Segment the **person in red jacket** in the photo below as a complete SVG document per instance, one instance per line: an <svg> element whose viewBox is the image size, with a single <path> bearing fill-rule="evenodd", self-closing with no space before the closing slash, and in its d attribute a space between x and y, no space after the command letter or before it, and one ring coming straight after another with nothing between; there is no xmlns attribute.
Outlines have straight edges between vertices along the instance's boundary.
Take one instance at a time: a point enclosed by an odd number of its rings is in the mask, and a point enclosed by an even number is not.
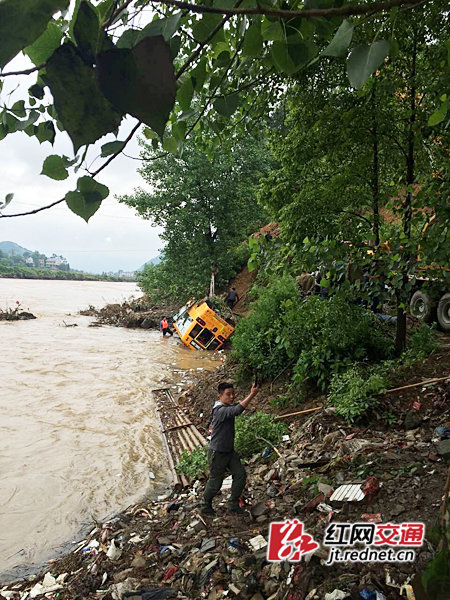
<svg viewBox="0 0 450 600"><path fill-rule="evenodd" d="M160 323L160 330L162 331L163 337L167 334L171 335L172 337L173 333L170 329L168 321L164 315Z"/></svg>

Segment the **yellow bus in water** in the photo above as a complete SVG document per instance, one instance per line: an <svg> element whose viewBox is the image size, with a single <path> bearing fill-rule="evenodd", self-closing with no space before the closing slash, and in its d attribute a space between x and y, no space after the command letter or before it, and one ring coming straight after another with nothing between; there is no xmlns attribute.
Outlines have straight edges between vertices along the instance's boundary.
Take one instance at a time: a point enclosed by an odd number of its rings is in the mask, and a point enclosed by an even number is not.
<svg viewBox="0 0 450 600"><path fill-rule="evenodd" d="M224 318L217 313L212 304L211 300L192 301L185 305L181 309L173 318L173 325L183 343L192 349L203 350L219 350L234 332L234 326Z"/></svg>

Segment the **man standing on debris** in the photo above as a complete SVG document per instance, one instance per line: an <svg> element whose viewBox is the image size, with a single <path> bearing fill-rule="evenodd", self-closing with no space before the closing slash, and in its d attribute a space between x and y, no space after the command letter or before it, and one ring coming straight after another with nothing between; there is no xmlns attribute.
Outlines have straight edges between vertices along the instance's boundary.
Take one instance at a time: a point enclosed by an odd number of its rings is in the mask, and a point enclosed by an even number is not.
<svg viewBox="0 0 450 600"><path fill-rule="evenodd" d="M230 310L232 310L234 306L239 300L239 296L234 287L229 291L229 292L225 300Z"/></svg>
<svg viewBox="0 0 450 600"><path fill-rule="evenodd" d="M231 494L229 500L229 511L236 514L244 512L239 505L239 498L245 486L246 478L246 473L239 456L234 449L235 425L235 418L242 413L259 390L254 384L248 396L238 404L233 404L235 397L235 391L232 383L221 382L218 387L219 398L214 405L212 413L212 433L208 453L208 460L210 475L204 493L204 503L201 513L207 515L216 515L212 503L213 498L218 494L221 488L225 472L228 468L232 475L232 481Z"/></svg>
<svg viewBox="0 0 450 600"><path fill-rule="evenodd" d="M164 315L160 323L160 329L162 332L164 338L166 334L168 334L173 337L173 333L170 329L168 321Z"/></svg>

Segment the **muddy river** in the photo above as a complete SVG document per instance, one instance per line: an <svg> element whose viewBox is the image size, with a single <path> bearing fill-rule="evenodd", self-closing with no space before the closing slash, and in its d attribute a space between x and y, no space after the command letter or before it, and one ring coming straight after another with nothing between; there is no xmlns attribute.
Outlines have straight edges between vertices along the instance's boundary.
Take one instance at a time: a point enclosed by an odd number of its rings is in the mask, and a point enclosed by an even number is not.
<svg viewBox="0 0 450 600"><path fill-rule="evenodd" d="M71 542L95 518L100 520L147 496L163 494L170 479L150 390L172 384L182 387L201 369L213 369L218 363L215 356L186 349L176 338L161 338L159 332L110 327L90 328L91 318L79 316L77 311L91 305L99 306L141 294L134 283L46 281L0 279L0 308L15 307L16 301L39 318L31 321L0 322L0 574L18 565L27 565L51 558L63 542Z"/></svg>

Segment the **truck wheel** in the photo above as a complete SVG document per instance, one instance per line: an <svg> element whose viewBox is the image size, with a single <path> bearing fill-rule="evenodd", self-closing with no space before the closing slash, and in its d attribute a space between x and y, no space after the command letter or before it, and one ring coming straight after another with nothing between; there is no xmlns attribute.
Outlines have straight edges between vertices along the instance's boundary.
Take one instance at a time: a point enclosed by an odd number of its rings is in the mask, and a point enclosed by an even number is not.
<svg viewBox="0 0 450 600"><path fill-rule="evenodd" d="M437 319L439 324L441 328L444 332L450 332L450 293L445 293L442 297L439 302L437 309Z"/></svg>
<svg viewBox="0 0 450 600"><path fill-rule="evenodd" d="M411 298L410 303L410 313L415 317L421 321L427 323L434 321L435 315L436 307L430 296L425 293L421 291L416 291Z"/></svg>

